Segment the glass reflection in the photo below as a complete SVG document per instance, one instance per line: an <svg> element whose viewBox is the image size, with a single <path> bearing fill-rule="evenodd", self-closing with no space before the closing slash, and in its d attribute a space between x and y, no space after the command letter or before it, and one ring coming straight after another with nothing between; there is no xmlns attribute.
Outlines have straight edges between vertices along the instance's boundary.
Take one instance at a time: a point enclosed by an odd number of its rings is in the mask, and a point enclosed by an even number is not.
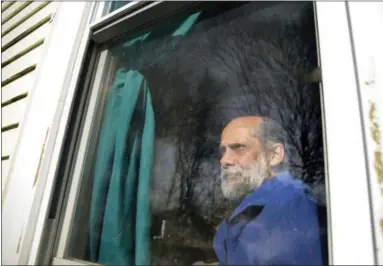
<svg viewBox="0 0 383 266"><path fill-rule="evenodd" d="M89 211L82 209L81 222L88 230L74 234L74 242L84 238L88 248L80 252L72 252L74 257L105 264L186 264L217 263L230 265L301 264L327 264L327 241L320 92L318 84L301 78L318 66L312 3L245 3L225 2L215 4L184 16L174 17L135 35L131 35L110 47L119 65L110 92L98 146L94 174L82 194L90 206Z"/></svg>

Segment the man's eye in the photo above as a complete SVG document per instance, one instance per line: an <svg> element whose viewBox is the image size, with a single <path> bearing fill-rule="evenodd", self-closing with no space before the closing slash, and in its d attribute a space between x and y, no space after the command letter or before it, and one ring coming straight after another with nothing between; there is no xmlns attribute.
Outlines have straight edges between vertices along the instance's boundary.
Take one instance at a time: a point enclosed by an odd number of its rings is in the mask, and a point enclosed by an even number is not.
<svg viewBox="0 0 383 266"><path fill-rule="evenodd" d="M235 147L234 150L238 152L242 152L245 151L246 146L243 145L239 145Z"/></svg>

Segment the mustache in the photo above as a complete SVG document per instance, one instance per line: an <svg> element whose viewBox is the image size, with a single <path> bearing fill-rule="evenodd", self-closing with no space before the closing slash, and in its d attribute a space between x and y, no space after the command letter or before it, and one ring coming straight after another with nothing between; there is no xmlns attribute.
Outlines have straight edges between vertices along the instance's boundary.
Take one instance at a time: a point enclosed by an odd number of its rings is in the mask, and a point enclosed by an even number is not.
<svg viewBox="0 0 383 266"><path fill-rule="evenodd" d="M234 165L236 166L233 166L226 168L221 167L221 173L229 174L233 174L240 173L244 171L244 168L238 165Z"/></svg>
<svg viewBox="0 0 383 266"><path fill-rule="evenodd" d="M231 176L233 177L237 176L239 177L243 175L245 169L240 166L234 166L227 168L222 168L221 166L221 180L225 180L229 177Z"/></svg>

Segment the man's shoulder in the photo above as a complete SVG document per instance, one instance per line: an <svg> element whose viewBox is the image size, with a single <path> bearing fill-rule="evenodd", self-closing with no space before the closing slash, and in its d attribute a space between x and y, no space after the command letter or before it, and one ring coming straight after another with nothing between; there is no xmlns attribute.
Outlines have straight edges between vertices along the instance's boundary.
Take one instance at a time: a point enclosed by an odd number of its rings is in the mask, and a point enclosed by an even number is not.
<svg viewBox="0 0 383 266"><path fill-rule="evenodd" d="M307 216L311 214L315 216L316 212L317 204L309 188L304 184L300 181L295 182L280 182L274 189L269 191L267 203L265 205L265 214L273 216L279 216L285 213L289 213L289 215L298 215L298 213L303 213L307 212Z"/></svg>
<svg viewBox="0 0 383 266"><path fill-rule="evenodd" d="M313 195L310 188L308 186L298 179L294 179L282 180L276 177L275 179L259 189L252 192L240 205L279 205L277 206L284 205L291 201L299 201L303 200L315 203Z"/></svg>
<svg viewBox="0 0 383 266"><path fill-rule="evenodd" d="M307 185L303 184L285 184L281 187L279 192L283 195L283 202L278 202L280 207L281 206L294 205L300 205L302 204L307 205L307 204L313 207L315 207L317 203L316 202L309 187ZM278 197L278 194L274 196Z"/></svg>
<svg viewBox="0 0 383 266"><path fill-rule="evenodd" d="M292 188L287 186L278 191L282 194L274 194L277 199L264 206L264 210L262 219L264 224L266 222L272 228L276 227L281 228L288 228L292 226L298 227L302 230L311 230L315 227L318 213L317 204L313 198L303 189L299 188Z"/></svg>
<svg viewBox="0 0 383 266"><path fill-rule="evenodd" d="M282 213L288 210L292 212L299 209L306 208L312 209L316 208L316 202L308 186L301 181L293 178L285 179L276 178L259 189L254 191L246 198L240 204L236 209L233 216L235 216L251 206L264 206L266 213L276 213L274 212Z"/></svg>
<svg viewBox="0 0 383 266"><path fill-rule="evenodd" d="M301 180L296 178L290 177L292 178L290 178L286 180L281 180L277 183L279 183L278 189L274 192L283 194L285 196L285 200L290 200L294 201L305 200L315 203L315 200L313 196L312 189L306 184Z"/></svg>

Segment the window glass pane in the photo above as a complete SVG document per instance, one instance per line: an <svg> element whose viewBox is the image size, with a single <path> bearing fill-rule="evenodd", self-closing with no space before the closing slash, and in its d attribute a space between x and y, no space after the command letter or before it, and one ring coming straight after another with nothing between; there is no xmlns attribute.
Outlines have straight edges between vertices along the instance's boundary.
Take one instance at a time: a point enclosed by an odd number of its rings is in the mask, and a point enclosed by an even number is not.
<svg viewBox="0 0 383 266"><path fill-rule="evenodd" d="M322 134L321 107L313 7L311 2L262 3L258 2L226 2L206 5L200 9L170 17L144 30L123 37L109 46L115 69L111 85L104 88L108 94L103 112L102 127L93 129L92 134L98 134L96 155L88 154L90 172L83 178L67 257L105 264L171 264L183 265L201 262L214 262L233 265L327 264L327 238L324 161Z"/></svg>
<svg viewBox="0 0 383 266"><path fill-rule="evenodd" d="M132 2L133 1L109 1L111 2L107 3L105 12L104 12L105 14L103 15L105 15L114 11Z"/></svg>

